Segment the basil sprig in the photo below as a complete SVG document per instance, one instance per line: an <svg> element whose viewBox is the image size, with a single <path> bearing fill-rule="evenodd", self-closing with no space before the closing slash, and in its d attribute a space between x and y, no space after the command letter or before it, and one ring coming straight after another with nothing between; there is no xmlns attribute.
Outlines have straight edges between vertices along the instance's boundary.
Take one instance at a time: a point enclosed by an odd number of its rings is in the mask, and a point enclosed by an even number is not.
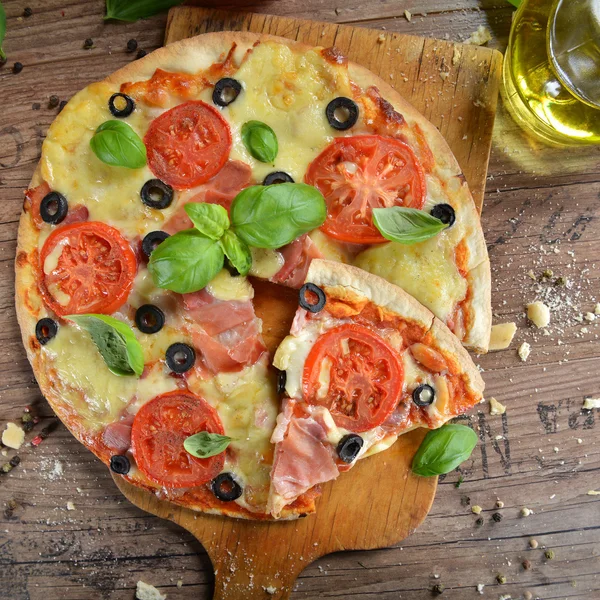
<svg viewBox="0 0 600 600"><path fill-rule="evenodd" d="M277 137L273 129L263 122L253 120L245 123L241 129L241 138L246 148L255 159L265 163L273 163L278 153L278 142Z"/></svg>
<svg viewBox="0 0 600 600"><path fill-rule="evenodd" d="M469 427L456 424L447 424L440 428L428 432L414 457L412 464L412 472L422 476L434 476L448 473L469 458L478 441L476 433Z"/></svg>
<svg viewBox="0 0 600 600"><path fill-rule="evenodd" d="M406 245L424 241L436 235L448 226L440 220L426 212L412 208L399 207L373 208L373 222L382 235L388 239Z"/></svg>
<svg viewBox="0 0 600 600"><path fill-rule="evenodd" d="M298 237L322 225L327 215L326 205L322 194L314 187L299 183L284 183L268 186L254 186L245 189L236 196L231 206L231 221L237 235L250 246L273 249L279 248L291 242Z"/></svg>
<svg viewBox="0 0 600 600"><path fill-rule="evenodd" d="M2 47L6 32L6 14L1 2L0 3L0 60L2 61L6 60L6 55Z"/></svg>
<svg viewBox="0 0 600 600"><path fill-rule="evenodd" d="M135 336L131 328L125 323L107 315L99 314L83 314L81 315L69 315L65 317L74 322L80 327L86 330L90 335L110 371L116 375L123 376L141 376L144 366L143 350L141 345Z"/></svg>
<svg viewBox="0 0 600 600"><path fill-rule="evenodd" d="M264 248L279 248L291 242L301 235L321 225L326 217L326 206L322 195L313 187L303 184L284 183L270 186L253 186L245 189L236 196L231 207L231 223L224 208L217 205L201 203L187 203L184 208L196 228L179 232L166 239L151 254L148 267L156 286L180 293L191 293L204 288L224 266L225 256L241 275L246 275L250 270L252 257L249 246Z"/></svg>
<svg viewBox="0 0 600 600"><path fill-rule="evenodd" d="M90 145L93 151L101 161L112 166L119 166L134 169L143 167L146 163L147 158L145 145L138 135L127 123L115 120L110 120L100 124L90 141Z"/></svg>
<svg viewBox="0 0 600 600"><path fill-rule="evenodd" d="M106 0L106 15L104 19L113 19L127 21L131 22L139 19L146 18L177 5L182 3L183 0Z"/></svg>
<svg viewBox="0 0 600 600"><path fill-rule="evenodd" d="M188 437L184 441L184 449L190 454L198 458L208 458L222 453L228 446L232 440L230 437L219 434L203 431Z"/></svg>

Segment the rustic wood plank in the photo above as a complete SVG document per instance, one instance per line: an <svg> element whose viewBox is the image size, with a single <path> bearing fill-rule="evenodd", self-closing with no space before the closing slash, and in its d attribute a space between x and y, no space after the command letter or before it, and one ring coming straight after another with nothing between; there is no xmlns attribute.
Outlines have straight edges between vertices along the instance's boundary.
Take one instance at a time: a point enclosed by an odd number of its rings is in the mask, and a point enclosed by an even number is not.
<svg viewBox="0 0 600 600"><path fill-rule="evenodd" d="M477 426L485 420L491 431L464 470L465 482L456 490L454 472L441 483L431 514L417 532L397 547L367 552L337 553L318 560L301 573L293 599L311 600L326 597L420 600L431 598L430 588L441 581L448 589L442 598L472 600L508 594L519 599L527 589L540 598L589 600L600 596L598 571L600 513L596 499L585 492L599 488L600 459L597 438L598 413L581 411L583 396L599 394L598 324L590 325L588 337L576 337L584 325L569 325L560 345L540 336L529 361L521 364L514 350L519 342L539 337L524 323L523 304L536 296L526 272L551 266L558 274L590 268L589 283L576 279L576 289L586 284L577 304L588 310L600 298L598 279L600 224L600 156L598 149L554 150L529 141L500 108L496 121L483 220L494 270L494 310L500 320L517 320L520 336L511 349L480 358L489 393L505 403L510 459L507 464L504 440L492 439L505 433L502 418L488 416L485 404L472 417ZM0 479L0 508L13 499L21 506L10 519L0 513L0 597L9 600L131 600L137 579L156 584L172 600L209 599L212 592L212 570L207 556L192 536L172 523L141 512L123 499L104 468L60 426L36 449L26 447L20 452L24 463ZM52 413L39 394L21 347L12 304L12 268L21 195L39 155L39 144L54 114L44 106L51 93L67 98L89 82L100 79L133 59L123 49L128 38L136 37L147 51L161 45L166 16L131 24L101 24L103 1L49 0L6 0L9 61L23 60L26 69L17 77L0 68L0 85L3 110L0 116L0 273L0 374L0 403L3 421L19 419L24 405L35 402L36 410L45 417L34 433L47 422ZM494 33L493 47L505 47L512 10L508 4L491 0L378 2L314 0L280 0L268 3L231 1L226 6L234 9L246 4L251 10L340 22L353 20L405 33L462 39L487 21ZM539 245L549 229L560 242L561 254L540 254ZM460 500L467 496L484 508L484 526L475 527L476 516ZM497 497L505 502L500 524L490 520ZM64 465L64 475L50 479L55 459ZM95 39L96 49L86 52L80 47L87 36ZM33 18L17 21L25 5L34 7ZM19 147L5 128L15 127L22 137ZM543 555L544 546L554 549L557 558L548 562ZM523 505L536 511L529 518L518 517ZM416 15L410 24L402 17L405 7ZM508 577L506 586L495 583L498 572ZM527 557L533 569L526 571L519 565ZM529 549L530 536L538 540L539 549ZM485 583L484 597L476 593L476 584ZM75 502L76 511L65 511L67 500ZM32 102L42 103L39 112L31 109ZM523 210L523 223L512 229ZM590 223L576 221L592 215ZM576 259L576 268L565 268Z"/></svg>

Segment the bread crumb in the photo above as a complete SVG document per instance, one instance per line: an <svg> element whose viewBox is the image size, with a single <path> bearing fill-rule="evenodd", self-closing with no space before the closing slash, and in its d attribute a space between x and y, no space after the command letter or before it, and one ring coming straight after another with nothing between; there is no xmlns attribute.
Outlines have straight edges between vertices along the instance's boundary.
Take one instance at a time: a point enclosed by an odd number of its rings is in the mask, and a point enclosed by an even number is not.
<svg viewBox="0 0 600 600"><path fill-rule="evenodd" d="M533 539L530 539L529 544L529 545L532 549L536 549L537 548L539 544L538 544L537 540Z"/></svg>
<svg viewBox="0 0 600 600"><path fill-rule="evenodd" d="M480 25L477 30L470 35L470 37L465 40L464 43L474 45L480 46L485 44L492 39L491 33L487 27Z"/></svg>
<svg viewBox="0 0 600 600"><path fill-rule="evenodd" d="M461 56L461 52L458 46L455 46L453 52L452 61L452 65L455 66L460 60Z"/></svg>
<svg viewBox="0 0 600 600"><path fill-rule="evenodd" d="M144 582L140 580L137 582L136 591L136 600L166 600L167 596L160 593L155 587Z"/></svg>
<svg viewBox="0 0 600 600"><path fill-rule="evenodd" d="M410 22L411 22L412 16L411 12L407 10L404 10L404 15L407 21Z"/></svg>
<svg viewBox="0 0 600 600"><path fill-rule="evenodd" d="M543 328L548 326L550 322L550 311L547 305L540 301L536 301L531 303L527 304L527 316L530 321L532 321L535 326L539 328Z"/></svg>
<svg viewBox="0 0 600 600"><path fill-rule="evenodd" d="M502 350L508 348L512 342L517 329L515 322L507 322L509 323L504 323L493 325L491 329L490 341L489 346L489 350Z"/></svg>
<svg viewBox="0 0 600 600"><path fill-rule="evenodd" d="M529 343L525 342L523 342L519 348L518 350L518 354L522 362L525 362L529 356L531 351L531 347Z"/></svg>
<svg viewBox="0 0 600 600"><path fill-rule="evenodd" d="M490 397L489 400L490 415L503 415L506 411L506 407L499 402L493 397Z"/></svg>
<svg viewBox="0 0 600 600"><path fill-rule="evenodd" d="M66 505L66 507L68 511L71 511L75 510L75 506L73 502L72 501L68 501Z"/></svg>
<svg viewBox="0 0 600 600"><path fill-rule="evenodd" d="M600 408L600 398L586 398L585 400L584 398L583 408L587 410L591 410L596 408Z"/></svg>
<svg viewBox="0 0 600 600"><path fill-rule="evenodd" d="M23 429L14 423L10 422L6 423L6 429L2 433L2 443L6 446L10 448L18 450L22 446L25 437L25 433Z"/></svg>
<svg viewBox="0 0 600 600"><path fill-rule="evenodd" d="M385 42L385 36L382 32L378 37L377 39L378 43L382 43Z"/></svg>
<svg viewBox="0 0 600 600"><path fill-rule="evenodd" d="M479 515L482 511L483 510L481 506L477 505L475 505L471 507L472 514L473 513Z"/></svg>

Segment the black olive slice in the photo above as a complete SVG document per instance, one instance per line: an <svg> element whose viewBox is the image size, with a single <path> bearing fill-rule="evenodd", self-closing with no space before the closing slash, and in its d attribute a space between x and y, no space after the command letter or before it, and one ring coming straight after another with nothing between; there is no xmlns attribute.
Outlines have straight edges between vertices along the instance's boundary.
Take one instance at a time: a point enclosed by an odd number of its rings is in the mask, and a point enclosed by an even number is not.
<svg viewBox="0 0 600 600"><path fill-rule="evenodd" d="M147 334L153 334L161 330L165 322L165 316L162 310L156 306L151 304L145 304L138 308L135 315L135 323L140 331Z"/></svg>
<svg viewBox="0 0 600 600"><path fill-rule="evenodd" d="M346 130L355 125L358 119L359 112L358 105L350 99L345 97L339 97L332 100L326 107L326 116L329 123L335 130Z"/></svg>
<svg viewBox="0 0 600 600"><path fill-rule="evenodd" d="M144 254L148 259L150 256L157 246L170 236L169 234L163 231L157 230L148 233L143 239L142 244L142 250Z"/></svg>
<svg viewBox="0 0 600 600"><path fill-rule="evenodd" d="M58 323L54 320L50 318L41 318L37 323L35 329L35 334L38 341L41 345L45 345L47 343L57 335L58 329Z"/></svg>
<svg viewBox="0 0 600 600"><path fill-rule="evenodd" d="M294 183L294 179L288 174L282 171L277 171L269 174L264 178L263 183L264 186L283 183Z"/></svg>
<svg viewBox="0 0 600 600"><path fill-rule="evenodd" d="M276 386L276 391L279 396L283 395L285 392L287 378L287 374L285 370L281 371L278 371L277 375Z"/></svg>
<svg viewBox="0 0 600 600"><path fill-rule="evenodd" d="M160 209L167 208L171 203L173 199L173 188L167 184L158 179L151 179L144 184L141 190L140 194L142 202L151 208Z"/></svg>
<svg viewBox="0 0 600 600"><path fill-rule="evenodd" d="M110 98L108 102L109 109L112 115L118 118L124 118L129 116L133 111L135 107L135 103L133 99L129 96L125 94L121 93L114 93ZM118 108L116 101L119 101L119 105L123 106L121 101L125 102L124 108Z"/></svg>
<svg viewBox="0 0 600 600"><path fill-rule="evenodd" d="M356 434L348 434L341 439L337 447L337 452L340 459L347 464L352 463L357 457L364 444L364 441L362 437Z"/></svg>
<svg viewBox="0 0 600 600"><path fill-rule="evenodd" d="M417 406L424 407L428 406L434 402L435 398L435 391L433 387L427 384L422 384L415 388L412 393L412 397L414 402Z"/></svg>
<svg viewBox="0 0 600 600"><path fill-rule="evenodd" d="M455 210L451 205L447 204L436 204L432 209L430 214L434 217L438 219L450 227L454 224L455 220Z"/></svg>
<svg viewBox="0 0 600 600"><path fill-rule="evenodd" d="M223 78L216 82L212 96L213 103L221 107L226 107L237 99L242 90L240 82L232 78Z"/></svg>
<svg viewBox="0 0 600 600"><path fill-rule="evenodd" d="M312 313L316 313L322 310L326 302L326 297L324 291L313 283L306 283L299 289L299 306ZM311 303L307 300L306 295L307 292L311 292L317 296L317 300L316 303Z"/></svg>
<svg viewBox="0 0 600 600"><path fill-rule="evenodd" d="M67 214L68 210L68 203L65 197L60 193L53 191L46 195L42 200L40 204L40 215L43 221L50 224L57 224L63 221Z"/></svg>
<svg viewBox="0 0 600 600"><path fill-rule="evenodd" d="M194 365L195 359L195 352L193 348L186 344L182 343L174 343L166 349L166 362L168 367L175 373L183 373L189 370Z"/></svg>
<svg viewBox="0 0 600 600"><path fill-rule="evenodd" d="M112 455L110 461L110 467L112 471L118 474L122 475L126 475L130 470L131 465L129 460L126 456L122 455Z"/></svg>
<svg viewBox="0 0 600 600"><path fill-rule="evenodd" d="M213 493L219 500L227 502L235 500L241 496L243 492L242 488L235 480L233 474L225 472L220 474L212 480L210 485Z"/></svg>

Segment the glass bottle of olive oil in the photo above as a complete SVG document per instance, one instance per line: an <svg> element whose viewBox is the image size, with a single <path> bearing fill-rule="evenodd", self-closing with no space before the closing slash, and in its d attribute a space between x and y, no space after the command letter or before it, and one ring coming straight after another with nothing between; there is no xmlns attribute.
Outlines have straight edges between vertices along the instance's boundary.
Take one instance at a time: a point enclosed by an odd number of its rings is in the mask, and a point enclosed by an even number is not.
<svg viewBox="0 0 600 600"><path fill-rule="evenodd" d="M503 99L513 117L523 128L536 134L547 142L564 145L600 144L600 0L524 0L514 17L508 48L505 55L503 71Z"/></svg>

